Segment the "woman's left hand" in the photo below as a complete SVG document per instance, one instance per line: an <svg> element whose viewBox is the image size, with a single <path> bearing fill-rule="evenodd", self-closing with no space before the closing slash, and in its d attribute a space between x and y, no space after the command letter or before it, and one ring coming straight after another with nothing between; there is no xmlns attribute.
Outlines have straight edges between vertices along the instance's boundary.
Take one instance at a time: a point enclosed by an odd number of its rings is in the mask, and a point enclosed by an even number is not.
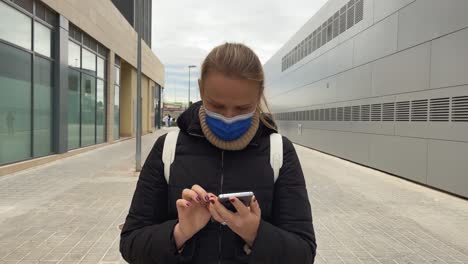
<svg viewBox="0 0 468 264"><path fill-rule="evenodd" d="M256 237L261 218L261 210L257 200L253 196L249 207L245 206L238 198L234 197L230 199L231 202L238 212L234 213L225 208L218 200L216 196L210 194L210 203L208 208L213 218L217 221L221 223L225 222L228 227L239 236L251 247Z"/></svg>

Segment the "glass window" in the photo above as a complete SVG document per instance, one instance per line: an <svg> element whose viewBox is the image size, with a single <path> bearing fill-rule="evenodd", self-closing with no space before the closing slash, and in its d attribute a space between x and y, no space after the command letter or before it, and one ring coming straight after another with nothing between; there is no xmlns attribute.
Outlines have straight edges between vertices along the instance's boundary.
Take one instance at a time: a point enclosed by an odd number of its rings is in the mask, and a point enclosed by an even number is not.
<svg viewBox="0 0 468 264"><path fill-rule="evenodd" d="M46 13L46 7L40 2L36 1L35 12L35 14L36 16L44 21L45 21Z"/></svg>
<svg viewBox="0 0 468 264"><path fill-rule="evenodd" d="M97 77L104 79L105 79L105 63L104 59L98 57L97 60Z"/></svg>
<svg viewBox="0 0 468 264"><path fill-rule="evenodd" d="M46 22L51 25L56 25L57 17L57 15L52 11L48 9L46 9L46 18L45 22Z"/></svg>
<svg viewBox="0 0 468 264"><path fill-rule="evenodd" d="M0 0L0 38L7 41L15 44L24 48L31 50L31 26L32 20L27 16L16 10Z"/></svg>
<svg viewBox="0 0 468 264"><path fill-rule="evenodd" d="M31 55L13 47L0 43L0 140L0 164L3 164L30 158L31 154Z"/></svg>
<svg viewBox="0 0 468 264"><path fill-rule="evenodd" d="M120 68L116 66L114 66L115 70L115 80L114 80L116 85L120 85Z"/></svg>
<svg viewBox="0 0 468 264"><path fill-rule="evenodd" d="M34 47L35 51L41 54L46 56L51 57L51 52L52 34L51 30L45 26L38 22L35 22L34 37Z"/></svg>
<svg viewBox="0 0 468 264"><path fill-rule="evenodd" d="M52 83L53 65L51 61L36 56L34 64L34 111L33 109L34 127L33 131L34 137L34 157L51 154L52 150L52 119L53 121L52 112Z"/></svg>
<svg viewBox="0 0 468 264"><path fill-rule="evenodd" d="M96 97L97 101L96 106L96 143L103 143L105 140L105 106L106 108L105 99L105 85L104 81L98 79L96 88L97 92Z"/></svg>
<svg viewBox="0 0 468 264"><path fill-rule="evenodd" d="M95 96L96 90L96 79L93 77L82 73L81 84L81 145L84 146L95 144L95 119L96 109L95 104L96 100Z"/></svg>
<svg viewBox="0 0 468 264"><path fill-rule="evenodd" d="M33 0L13 0L13 2L20 6L31 13L33 12Z"/></svg>
<svg viewBox="0 0 468 264"><path fill-rule="evenodd" d="M81 147L80 146L80 74L77 70L69 69L68 72L68 134L68 148L69 150Z"/></svg>
<svg viewBox="0 0 468 264"><path fill-rule="evenodd" d="M115 85L114 96L114 126L113 131L114 139L119 139L120 137L120 87L117 85Z"/></svg>
<svg viewBox="0 0 468 264"><path fill-rule="evenodd" d="M80 46L71 41L69 41L68 46L68 64L72 67L76 68L80 68L81 64L81 60L80 51L81 50Z"/></svg>
<svg viewBox="0 0 468 264"><path fill-rule="evenodd" d="M82 65L82 69L87 72L86 73L94 75L96 74L96 55L85 49L82 49L82 58L83 62Z"/></svg>

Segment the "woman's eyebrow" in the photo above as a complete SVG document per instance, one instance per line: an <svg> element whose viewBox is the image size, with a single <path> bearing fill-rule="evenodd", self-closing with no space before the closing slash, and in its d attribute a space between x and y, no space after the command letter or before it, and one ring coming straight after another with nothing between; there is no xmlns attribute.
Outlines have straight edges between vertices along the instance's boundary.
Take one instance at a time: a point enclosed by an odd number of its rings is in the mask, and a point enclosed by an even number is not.
<svg viewBox="0 0 468 264"><path fill-rule="evenodd" d="M224 106L220 103L216 102L211 99L208 99L207 97L207 101L211 104L218 106Z"/></svg>

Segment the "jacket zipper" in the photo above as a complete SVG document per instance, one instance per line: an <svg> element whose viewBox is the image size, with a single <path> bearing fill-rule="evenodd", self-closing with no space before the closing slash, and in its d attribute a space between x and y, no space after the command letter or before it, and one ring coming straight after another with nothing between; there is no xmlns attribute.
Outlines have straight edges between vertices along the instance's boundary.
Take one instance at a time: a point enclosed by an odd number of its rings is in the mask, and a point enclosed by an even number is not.
<svg viewBox="0 0 468 264"><path fill-rule="evenodd" d="M192 133L189 132L188 134L192 136L203 138L205 137L203 136L198 134Z"/></svg>
<svg viewBox="0 0 468 264"><path fill-rule="evenodd" d="M221 263L222 243L222 235L221 237L222 229L222 224L219 224L218 237L218 262L219 264ZM223 185L224 177L224 150L222 150L221 155L221 178L220 183L219 194L222 194Z"/></svg>

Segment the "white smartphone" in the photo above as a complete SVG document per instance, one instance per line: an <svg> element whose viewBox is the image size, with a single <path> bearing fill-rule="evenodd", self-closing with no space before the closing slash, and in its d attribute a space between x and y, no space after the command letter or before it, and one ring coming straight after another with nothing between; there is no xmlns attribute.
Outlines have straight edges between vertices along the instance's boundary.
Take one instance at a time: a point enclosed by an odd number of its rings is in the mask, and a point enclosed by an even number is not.
<svg viewBox="0 0 468 264"><path fill-rule="evenodd" d="M246 207L250 206L250 203L253 196L253 192L239 192L237 193L231 193L221 194L218 196L218 200L229 210L230 210L234 212L237 210L235 208L229 200L229 198L233 197L237 197Z"/></svg>

